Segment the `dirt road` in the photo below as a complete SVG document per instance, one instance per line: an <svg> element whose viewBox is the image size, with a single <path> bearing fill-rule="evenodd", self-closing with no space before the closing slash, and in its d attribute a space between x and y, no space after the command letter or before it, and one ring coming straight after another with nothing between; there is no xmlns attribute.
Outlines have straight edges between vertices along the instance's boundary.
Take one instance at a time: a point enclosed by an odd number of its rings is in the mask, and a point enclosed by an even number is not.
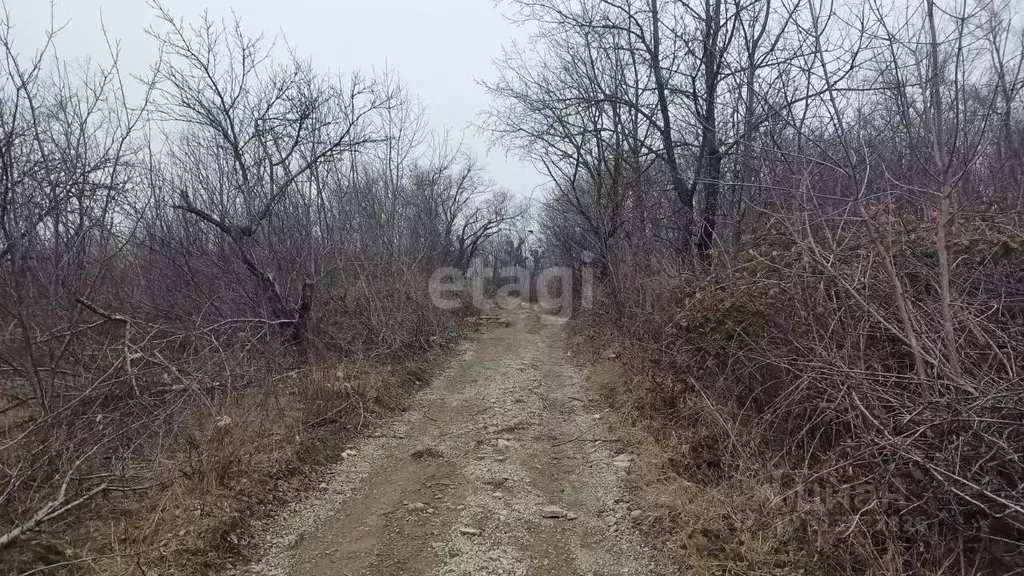
<svg viewBox="0 0 1024 576"><path fill-rule="evenodd" d="M523 310L508 313L509 325L497 327L463 345L460 357L421 394L407 413L354 448L354 453L337 466L316 494L268 528L272 545L263 562L246 570L245 574L331 576L436 575L639 575L671 573L633 527L629 517L637 515L621 487L630 462L599 415L600 410L586 402L580 376L566 357L562 320Z"/></svg>

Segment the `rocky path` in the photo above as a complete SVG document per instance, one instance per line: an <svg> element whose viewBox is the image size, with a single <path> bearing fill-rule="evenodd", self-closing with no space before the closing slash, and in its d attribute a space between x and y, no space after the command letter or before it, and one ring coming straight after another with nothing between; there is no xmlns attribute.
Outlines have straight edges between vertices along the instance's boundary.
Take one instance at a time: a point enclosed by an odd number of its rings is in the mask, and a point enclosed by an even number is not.
<svg viewBox="0 0 1024 576"><path fill-rule="evenodd" d="M509 325L496 327L464 346L460 357L419 396L410 411L360 444L334 471L318 492L270 527L270 551L261 563L246 570L246 574L310 576L457 575L639 575L672 573L634 530L629 517L636 514L621 486L630 462L584 395L580 376L567 360L561 319L522 310L509 313Z"/></svg>

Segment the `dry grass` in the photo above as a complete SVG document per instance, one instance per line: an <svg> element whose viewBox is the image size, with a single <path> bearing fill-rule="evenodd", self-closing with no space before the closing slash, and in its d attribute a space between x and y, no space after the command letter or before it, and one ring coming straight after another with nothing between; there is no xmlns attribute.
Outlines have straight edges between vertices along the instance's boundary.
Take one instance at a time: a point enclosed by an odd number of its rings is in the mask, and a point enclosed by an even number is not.
<svg viewBox="0 0 1024 576"><path fill-rule="evenodd" d="M45 574L93 574L116 575L167 573L205 575L243 563L259 550L258 523L317 484L318 470L341 457L349 442L382 418L403 408L408 396L425 384L435 365L443 362L443 351L400 365L352 362L295 371L269 379L264 385L244 392L210 397L210 403L192 406L178 416L179 426L155 437L137 456L153 468L150 485L137 491L109 493L63 523L46 526L46 530L5 553L0 568L5 574L20 574L50 566Z"/></svg>
<svg viewBox="0 0 1024 576"><path fill-rule="evenodd" d="M253 523L310 486L318 466L338 459L348 440L402 406L407 395L426 382L428 370L453 341L446 336L458 323L456 318L432 306L411 282L404 295L394 291L344 300L325 298L310 332L315 337L305 349L281 344L258 319L169 323L144 309L130 316L97 311L72 318L63 330L64 339L50 338L36 349L47 351L55 367L45 367L48 407L30 401L32 389L24 372L6 371L0 374L0 523L0 573L134 574L142 572L205 574L245 558ZM0 343L5 350L18 350L15 338L8 333Z"/></svg>
<svg viewBox="0 0 1024 576"><path fill-rule="evenodd" d="M589 395L608 407L621 437L637 457L630 478L631 488L636 496L635 504L645 511L640 520L644 527L687 573L699 576L728 574L765 576L822 573L821 568L806 553L808 547L792 523L780 519L780 504L785 501L782 484L749 461L727 478L711 479L704 475L690 473L689 468L694 461L705 460L712 451L700 438L704 423L678 423L670 425L652 418L643 408L643 386L619 358L608 359L609 349L603 351L587 346L586 339L578 338L573 348L594 360L586 374Z"/></svg>
<svg viewBox="0 0 1024 576"><path fill-rule="evenodd" d="M996 237L986 232L986 223L964 224L952 247L960 262L957 272L957 317L962 375L954 376L940 363L926 381L916 376L907 346L881 322L894 316L893 301L871 250L852 240L825 268L805 246L782 235L764 238L743 259L698 277L633 283L621 317L598 312L579 324L585 335L601 343L595 356L614 356L625 372L619 391L598 382L597 393L607 400L632 405L627 418L651 436L659 447L644 464L640 484L659 505L656 524L691 572L713 574L767 574L800 572L836 574L996 574L1021 568L1024 439L1021 435L1020 309L1024 300L1019 290L1020 236ZM893 249L926 353L940 350L928 245L909 235Z"/></svg>

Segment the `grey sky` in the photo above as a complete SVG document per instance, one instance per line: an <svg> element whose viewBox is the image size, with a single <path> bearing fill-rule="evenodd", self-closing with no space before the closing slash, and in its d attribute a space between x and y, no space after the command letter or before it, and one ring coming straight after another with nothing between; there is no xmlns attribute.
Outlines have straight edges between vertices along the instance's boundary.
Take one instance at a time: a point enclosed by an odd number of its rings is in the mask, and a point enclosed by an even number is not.
<svg viewBox="0 0 1024 576"><path fill-rule="evenodd" d="M487 104L487 97L474 79L493 77L492 60L500 54L502 44L525 35L523 30L508 22L491 0L166 0L165 4L176 16L194 19L206 8L215 18L229 18L232 10L241 17L247 33L266 32L269 36L284 35L299 54L310 58L319 69L372 71L390 67L400 75L412 94L424 100L432 125L439 130L450 126L456 139L465 130L465 143L485 164L491 177L500 185L527 196L544 180L531 166L506 158L500 149L486 154L486 139L466 127ZM145 0L56 0L55 13L58 24L71 20L58 40L58 50L64 58L91 56L103 59L106 51L100 25L103 21L111 37L122 41L122 66L131 71L143 71L156 57L155 43L142 32L155 19ZM25 54L38 45L43 31L49 27L50 9L47 0L6 0L15 29L14 36Z"/></svg>

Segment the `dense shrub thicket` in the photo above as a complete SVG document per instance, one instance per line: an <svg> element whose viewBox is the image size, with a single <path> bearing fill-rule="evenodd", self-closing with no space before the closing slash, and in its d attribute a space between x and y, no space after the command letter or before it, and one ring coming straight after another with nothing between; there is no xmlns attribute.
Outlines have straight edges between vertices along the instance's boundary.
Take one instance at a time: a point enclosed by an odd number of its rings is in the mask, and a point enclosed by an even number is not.
<svg viewBox="0 0 1024 576"><path fill-rule="evenodd" d="M470 260L495 245L524 210L486 178L472 157L428 129L423 108L390 72L376 77L325 75L264 37L246 35L239 22L182 21L156 3L150 33L160 46L161 59L137 85L112 51L108 65L83 64L58 56L59 33L34 54L13 43L12 23L0 13L0 325L0 550L71 518L94 501L147 492L163 503L148 527L122 524L137 518L129 510L106 539L123 552L156 547L162 533L178 525L166 516L184 504L167 494L205 494L270 476L305 445L313 428L343 422L359 427L391 388L408 382L396 367L439 344L454 319L429 301L427 279L438 266L468 267ZM353 368L386 392L368 394L350 372ZM209 517L220 504L200 500L196 518ZM145 533L124 550L113 544L137 530Z"/></svg>
<svg viewBox="0 0 1024 576"><path fill-rule="evenodd" d="M1020 567L1024 506L1021 258L1024 197L1024 47L1020 14L1012 3L923 0L909 5L872 1L841 6L811 1L539 0L513 3L520 18L536 28L533 43L508 48L496 79L487 86L495 100L487 118L498 142L532 160L551 177L552 189L540 217L549 261L581 268L590 254L600 286L596 307L582 322L584 333L611 341L634 378L640 414L659 422L684 482L703 482L717 498L704 516L682 515L673 529L692 534L708 571L772 573L784 546L742 567L735 561L781 523L803 523L791 536L842 574L1001 574ZM748 527L730 513L730 502L758 501ZM724 517L714 529L701 521Z"/></svg>

